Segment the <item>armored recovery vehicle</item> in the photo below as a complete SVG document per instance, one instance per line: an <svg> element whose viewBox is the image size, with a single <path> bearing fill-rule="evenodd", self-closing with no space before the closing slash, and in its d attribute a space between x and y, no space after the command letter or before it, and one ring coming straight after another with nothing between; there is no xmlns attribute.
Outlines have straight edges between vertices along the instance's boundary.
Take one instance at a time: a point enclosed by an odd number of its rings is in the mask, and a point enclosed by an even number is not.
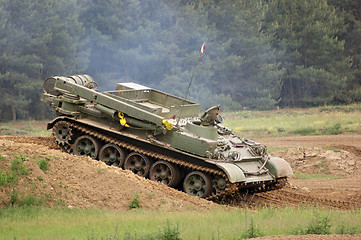
<svg viewBox="0 0 361 240"><path fill-rule="evenodd" d="M115 91L99 92L95 81L88 75L74 75L69 77L59 76L51 77L45 80L43 87L42 101L48 102L56 113L57 117L47 124L47 128L52 130L52 134L60 148L69 153L87 156L121 168L130 170L136 174L152 180L161 182L169 186L183 191L191 195L209 199L216 199L242 190L253 191L265 191L282 187L292 172L289 164L283 159L268 155L266 147L256 142L238 137L232 131L221 124L222 119L219 113L220 107L216 105L199 116L199 105L185 99L173 96L157 90L133 83L118 83Z"/></svg>

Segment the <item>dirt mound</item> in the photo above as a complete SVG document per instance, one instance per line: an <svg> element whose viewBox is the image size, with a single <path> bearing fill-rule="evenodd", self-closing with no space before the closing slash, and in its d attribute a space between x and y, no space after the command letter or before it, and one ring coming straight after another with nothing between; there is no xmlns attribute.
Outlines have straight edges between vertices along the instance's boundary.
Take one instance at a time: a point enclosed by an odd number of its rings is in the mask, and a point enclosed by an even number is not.
<svg viewBox="0 0 361 240"><path fill-rule="evenodd" d="M129 205L133 199L139 199L140 205L143 209L149 209L169 211L176 211L196 209L199 210L217 207L214 203L205 200L190 196L182 192L169 188L162 184L139 177L131 172L107 165L101 162L92 160L91 158L71 155L60 151L54 144L51 137L0 137L0 148L3 159L0 163L0 170L9 173L13 159L21 159L28 170L28 173L20 176L16 184L11 184L0 189L0 207L2 207L10 202L11 193L15 190L18 194L19 199L31 196L44 200L47 204L52 205L62 204L69 207L87 208L91 207L117 209L129 209ZM49 160L48 166L48 170L41 170L38 164L39 160Z"/></svg>
<svg viewBox="0 0 361 240"><path fill-rule="evenodd" d="M296 176L289 178L289 185L280 190L263 193L259 193L253 196L253 204L257 205L298 206L302 204L332 207L340 209L356 209L361 207L361 160L360 156L361 148L361 136L353 135L343 135L339 136L315 136L289 137L260 139L259 141L275 148L279 148L290 147L286 150L281 150L273 152L272 154L283 158L289 162Z"/></svg>
<svg viewBox="0 0 361 240"><path fill-rule="evenodd" d="M292 168L294 172L298 173L309 174L319 174L342 175L352 174L357 171L359 167L357 163L359 160L356 155L352 153L347 151L334 148L324 149L319 147L307 148L292 148L285 150L272 153L285 159L290 163Z"/></svg>
<svg viewBox="0 0 361 240"><path fill-rule="evenodd" d="M9 203L11 194L14 188L19 194L19 198L30 194L46 200L50 205L63 204L70 207L92 207L118 209L129 209L130 202L138 197L142 208L147 209L170 211L176 211L194 209L207 209L219 206L217 204L201 199L189 196L182 192L169 188L164 185L141 178L128 171L108 166L101 162L95 161L89 158L70 155L59 150L52 137L22 137L0 136L0 154L6 158L0 162L0 171L9 171L12 159L23 156L27 159L25 163L30 173L21 177L16 184L0 188L0 205L3 206ZM261 193L246 195L238 193L222 202L233 206L243 206L245 202L251 206L287 206L314 205L331 207L341 209L355 209L361 207L361 160L360 155L361 147L357 145L361 140L361 136L337 136L320 136L310 137L282 138L262 139L258 141L275 148L290 147L286 150L279 150L271 154L286 159L291 165L296 175L291 177L287 186L279 190ZM50 159L48 170L41 170L36 162L40 159ZM343 138L342 145L338 143Z"/></svg>

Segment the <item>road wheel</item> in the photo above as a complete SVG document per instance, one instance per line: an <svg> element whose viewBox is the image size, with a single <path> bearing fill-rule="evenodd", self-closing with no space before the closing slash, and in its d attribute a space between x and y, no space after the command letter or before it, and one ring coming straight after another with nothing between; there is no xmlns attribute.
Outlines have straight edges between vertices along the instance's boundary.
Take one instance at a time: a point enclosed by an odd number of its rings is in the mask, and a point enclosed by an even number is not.
<svg viewBox="0 0 361 240"><path fill-rule="evenodd" d="M114 165L112 166L122 167L124 163L125 157L125 153L123 149L116 145L111 143L108 143L101 148L99 152L99 160L104 162L108 165Z"/></svg>
<svg viewBox="0 0 361 240"><path fill-rule="evenodd" d="M213 192L214 194L218 194L224 192L226 190L227 182L225 178L221 176L216 176L212 179L213 187Z"/></svg>
<svg viewBox="0 0 361 240"><path fill-rule="evenodd" d="M194 196L196 196L202 198L209 196L212 190L212 183L210 178L207 174L197 171L193 171L188 174L185 178L183 183L184 191L188 194Z"/></svg>
<svg viewBox="0 0 361 240"><path fill-rule="evenodd" d="M96 159L99 151L99 144L97 140L93 137L88 135L83 135L76 139L76 140L73 146L73 152L75 155L84 156L89 156L94 159Z"/></svg>
<svg viewBox="0 0 361 240"><path fill-rule="evenodd" d="M177 186L180 180L180 171L178 167L171 163L164 161L160 160L160 161L155 162L152 166L150 170L150 178L151 180L160 182L165 184L169 186L169 187L173 187Z"/></svg>
<svg viewBox="0 0 361 240"><path fill-rule="evenodd" d="M126 158L124 164L124 168L131 171L136 174L143 177L147 177L151 164L151 162L147 157L140 153L135 152L131 152Z"/></svg>

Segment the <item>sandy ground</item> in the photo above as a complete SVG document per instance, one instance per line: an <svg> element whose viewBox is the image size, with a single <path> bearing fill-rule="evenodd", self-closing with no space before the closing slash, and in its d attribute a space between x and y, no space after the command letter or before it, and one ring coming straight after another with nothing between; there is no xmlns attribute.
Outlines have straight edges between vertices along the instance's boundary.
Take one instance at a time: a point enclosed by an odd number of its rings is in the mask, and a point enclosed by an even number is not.
<svg viewBox="0 0 361 240"><path fill-rule="evenodd" d="M55 144L52 137L24 137L0 136L0 144L1 154L4 158L0 163L0 170L7 171L10 167L11 160L16 155L26 155L28 159L25 163L31 172L27 175L21 177L15 187L20 197L31 194L47 199L49 205L62 204L69 207L84 208L92 207L125 210L129 209L129 204L134 197L139 196L141 207L147 210L170 211L184 211L195 210L200 211L220 207L215 203L189 196L182 192L169 188L164 185L136 176L130 172L108 166L101 162L95 161L89 158L70 155L59 150ZM281 149L271 153L287 160L291 165L296 175L289 179L289 184L282 189L253 195L248 200L254 206L278 206L276 207L307 205L316 205L340 209L360 209L361 203L361 136L355 135L338 135L336 136L320 136L288 137L253 139L275 149ZM292 240L305 239L361 239L361 235L348 236L344 235L329 235L325 236L315 235L305 236L286 236L255 238L265 240L288 239ZM10 201L10 194L14 186L0 187L0 207L4 207ZM50 159L48 170L43 171L38 166L35 159L46 158ZM232 206L242 206L244 198L238 196L227 203ZM301 174L318 174L311 178L306 178Z"/></svg>
<svg viewBox="0 0 361 240"><path fill-rule="evenodd" d="M139 195L140 204L143 209L170 211L190 210L195 209L200 210L218 206L215 203L194 197L192 197L182 192L169 188L162 184L139 177L131 172L112 166L107 166L105 163L93 160L89 157L82 157L68 154L59 150L53 141L53 137L18 137L0 136L0 145L1 153L6 159L0 162L0 169L5 170L10 168L11 159L16 155L26 155L29 160L25 162L26 166L30 169L29 174L20 178L19 182L16 186L16 190L22 195L31 194L48 199L49 205L55 205L60 203L70 207L86 208L93 207L115 209L122 210L129 209L129 203ZM0 187L0 206L5 206L9 201L10 193L15 186ZM50 159L48 170L42 171L37 164L35 159L44 159L45 157Z"/></svg>
<svg viewBox="0 0 361 240"><path fill-rule="evenodd" d="M287 150L279 150L272 153L272 154L286 159L291 165L296 175L290 178L289 186L280 190L257 195L264 204L269 201L272 205L274 201L278 205L297 205L305 203L323 205L341 209L352 209L361 208L361 136L357 135L337 135L333 136L311 136L293 137L271 138L255 139L268 146L276 148L284 148ZM302 174L316 174L325 177L316 177L309 179L301 178ZM261 199L265 197L265 202Z"/></svg>

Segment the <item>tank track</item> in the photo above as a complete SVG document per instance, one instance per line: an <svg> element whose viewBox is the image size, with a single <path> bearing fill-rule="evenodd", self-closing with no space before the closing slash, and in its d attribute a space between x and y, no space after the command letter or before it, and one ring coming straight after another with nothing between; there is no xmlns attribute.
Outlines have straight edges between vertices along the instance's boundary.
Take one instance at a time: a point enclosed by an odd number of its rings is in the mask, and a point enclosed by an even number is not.
<svg viewBox="0 0 361 240"><path fill-rule="evenodd" d="M221 176L225 178L227 183L224 191L214 194L205 198L208 200L220 202L224 199L233 195L240 191L242 187L238 184L234 183L230 183L227 176L223 171L202 166L201 166L166 155L155 152L148 150L146 150L128 143L119 140L113 137L108 136L97 131L92 128L79 123L74 123L70 121L60 120L55 124L67 124L70 129L75 129L83 134L86 134L94 137L107 143L111 143L120 146L129 151L134 151L155 159L167 161L190 170L197 171L205 172L212 175L216 175ZM266 187L268 188L258 186L251 189L251 191L258 192L262 192L282 188L287 181L277 181L273 184ZM72 144L67 142L59 141L55 137L55 139L59 146L62 150L71 154L72 152Z"/></svg>

